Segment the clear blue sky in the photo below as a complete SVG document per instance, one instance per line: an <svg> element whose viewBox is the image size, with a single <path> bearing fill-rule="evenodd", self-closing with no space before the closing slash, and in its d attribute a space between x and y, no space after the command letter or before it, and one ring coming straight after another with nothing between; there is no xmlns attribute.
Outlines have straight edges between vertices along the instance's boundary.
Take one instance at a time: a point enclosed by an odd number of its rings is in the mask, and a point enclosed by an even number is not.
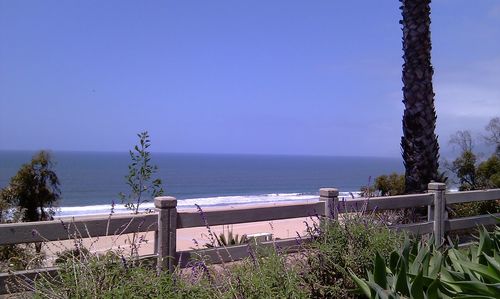
<svg viewBox="0 0 500 299"><path fill-rule="evenodd" d="M22 1L0 0L0 149L26 149L126 151L135 143L137 131L147 130L152 134L153 151L174 152L389 156L400 156L401 119L403 111L401 73L402 57L399 0L370 1L122 1ZM434 0L432 6L432 30L436 101L441 146L446 149L449 135L460 128L480 132L491 117L500 114L500 0Z"/></svg>

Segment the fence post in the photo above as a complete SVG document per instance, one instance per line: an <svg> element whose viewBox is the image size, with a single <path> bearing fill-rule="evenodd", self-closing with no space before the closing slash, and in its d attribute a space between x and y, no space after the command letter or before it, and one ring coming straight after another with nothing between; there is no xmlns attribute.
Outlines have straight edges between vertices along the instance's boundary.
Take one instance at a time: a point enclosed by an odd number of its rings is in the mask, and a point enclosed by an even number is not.
<svg viewBox="0 0 500 299"><path fill-rule="evenodd" d="M157 249L158 258L157 265L157 271L159 272L163 269L167 269L171 274L174 270L176 255L176 241L177 219L177 201L175 197L157 197L154 199L155 207L158 212L158 223L157 236L155 248Z"/></svg>
<svg viewBox="0 0 500 299"><path fill-rule="evenodd" d="M320 201L324 201L325 203L325 216L330 219L333 219L338 220L338 204L339 202L338 197L339 193L338 189L334 188L321 188L320 191Z"/></svg>
<svg viewBox="0 0 500 299"><path fill-rule="evenodd" d="M434 199L433 208L429 208L429 211L432 215L434 223L433 224L433 230L435 241L435 246L440 246L444 240L445 233L446 205L445 193L446 191L446 183L428 183L428 192L434 194Z"/></svg>

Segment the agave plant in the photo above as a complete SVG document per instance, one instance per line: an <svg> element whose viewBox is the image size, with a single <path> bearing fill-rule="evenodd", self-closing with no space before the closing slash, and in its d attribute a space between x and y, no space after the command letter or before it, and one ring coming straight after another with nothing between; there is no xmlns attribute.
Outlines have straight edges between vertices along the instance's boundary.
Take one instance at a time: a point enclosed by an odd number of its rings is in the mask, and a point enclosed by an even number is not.
<svg viewBox="0 0 500 299"><path fill-rule="evenodd" d="M480 233L478 244L470 247L465 252L455 247L448 251L447 258L445 262L445 266L441 272L441 282L444 289L448 290L450 294L462 297L467 296L471 296L483 298L500 298L500 292L500 227L497 226L494 231L490 233L483 227Z"/></svg>
<svg viewBox="0 0 500 299"><path fill-rule="evenodd" d="M442 255L439 251L435 251L431 242L411 242L406 238L404 245L400 251L393 251L390 256L388 267L380 255L376 254L373 273L368 272L368 281L361 279L351 272L351 276L357 285L362 294L369 298L443 298L439 288L440 287L438 274L440 271L442 263Z"/></svg>
<svg viewBox="0 0 500 299"><path fill-rule="evenodd" d="M246 234L244 234L240 236L237 234L233 234L233 233L232 229L228 227L227 234L223 232L218 235L214 235L215 240L216 244L212 244L208 243L204 246L208 248L219 247L224 247L231 246L240 245L248 243L248 239Z"/></svg>
<svg viewBox="0 0 500 299"><path fill-rule="evenodd" d="M368 273L368 280L359 279L351 270L351 276L357 285L360 292L369 298L500 298L500 229L497 225L494 232L489 233L484 227L480 230L479 242L471 246L466 250L460 249L456 245L443 251L433 247L432 242L411 242L407 239L401 250L392 252L388 266L377 253L374 263L374 273Z"/></svg>

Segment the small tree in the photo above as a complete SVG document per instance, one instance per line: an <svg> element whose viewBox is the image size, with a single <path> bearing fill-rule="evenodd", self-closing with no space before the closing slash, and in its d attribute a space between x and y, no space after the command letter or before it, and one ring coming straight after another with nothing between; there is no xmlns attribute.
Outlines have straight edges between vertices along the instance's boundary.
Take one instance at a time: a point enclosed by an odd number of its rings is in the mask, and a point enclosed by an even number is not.
<svg viewBox="0 0 500 299"><path fill-rule="evenodd" d="M500 188L500 157L499 153L500 131L500 119L497 117L491 120L485 129L490 134L484 137L489 144L496 146L496 152L491 157L484 161L480 162L480 155L474 151L474 144L470 132L466 131L459 131L452 136L450 142L455 145L460 149L460 155L450 163L446 162L446 167L458 177L459 189L460 191L474 190L486 188ZM477 202L458 204L452 206L452 216L466 217L480 214L493 213L500 211L500 201L489 201L485 202Z"/></svg>
<svg viewBox="0 0 500 299"><path fill-rule="evenodd" d="M381 175L375 179L375 188L379 191L381 196L391 196L404 194L405 190L405 175L400 175L396 173L392 173L389 175Z"/></svg>
<svg viewBox="0 0 500 299"><path fill-rule="evenodd" d="M485 136L486 142L490 144L495 146L495 155L500 158L500 117L494 117L485 128L489 135Z"/></svg>
<svg viewBox="0 0 500 299"><path fill-rule="evenodd" d="M148 132L146 131L138 134L139 140L139 145L134 146L134 151L130 150L129 153L132 163L128 165L129 171L128 176L125 176L127 184L130 188L130 194L128 195L121 193L119 195L127 208L134 211L134 213L138 213L140 205L145 202L163 194L162 181L158 178L153 180L153 176L157 171L157 165L150 165L151 159L151 155L148 149L151 145Z"/></svg>
<svg viewBox="0 0 500 299"><path fill-rule="evenodd" d="M1 190L1 195L4 206L9 205L18 206L22 211L21 221L35 221L50 220L55 213L55 206L60 197L59 179L53 169L54 165L48 152L44 151L39 151L32 159L30 163L22 165L16 176L12 177L8 186Z"/></svg>

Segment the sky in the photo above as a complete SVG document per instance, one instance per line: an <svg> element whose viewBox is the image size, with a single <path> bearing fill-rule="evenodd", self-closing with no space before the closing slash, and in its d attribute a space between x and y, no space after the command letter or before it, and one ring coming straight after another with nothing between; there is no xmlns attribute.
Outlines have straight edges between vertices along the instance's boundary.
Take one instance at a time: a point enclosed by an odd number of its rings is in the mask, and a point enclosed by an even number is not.
<svg viewBox="0 0 500 299"><path fill-rule="evenodd" d="M400 156L401 121L403 112L401 81L402 57L399 0L362 1L216 1L44 1L0 0L0 150L28 150L127 151L137 142L136 133L146 130L151 134L153 152L282 154L291 155ZM450 151L449 138L454 131L468 129L478 137L492 117L500 115L500 0L434 0L431 7L435 102L438 117L437 132L443 153Z"/></svg>

